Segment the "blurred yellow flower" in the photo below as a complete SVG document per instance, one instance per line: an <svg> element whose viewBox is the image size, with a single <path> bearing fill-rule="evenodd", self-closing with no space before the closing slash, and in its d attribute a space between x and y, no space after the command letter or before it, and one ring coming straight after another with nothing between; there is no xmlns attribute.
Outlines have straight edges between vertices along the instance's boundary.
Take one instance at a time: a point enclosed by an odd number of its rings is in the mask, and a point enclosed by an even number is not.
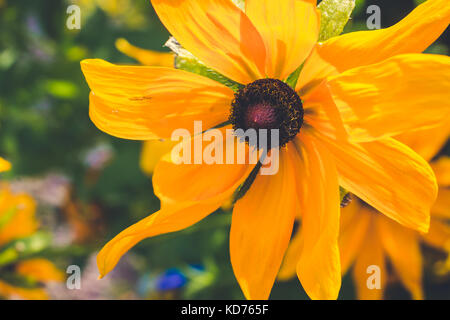
<svg viewBox="0 0 450 320"><path fill-rule="evenodd" d="M11 169L11 164L6 160L1 157L0 158L0 172L2 172L7 171Z"/></svg>

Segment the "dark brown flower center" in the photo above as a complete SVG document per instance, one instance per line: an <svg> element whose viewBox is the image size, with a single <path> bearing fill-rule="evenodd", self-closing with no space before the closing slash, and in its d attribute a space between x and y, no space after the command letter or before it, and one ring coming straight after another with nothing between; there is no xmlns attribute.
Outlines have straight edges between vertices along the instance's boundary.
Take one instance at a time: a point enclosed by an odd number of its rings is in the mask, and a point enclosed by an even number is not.
<svg viewBox="0 0 450 320"><path fill-rule="evenodd" d="M299 132L303 123L303 108L301 99L295 91L287 84L277 79L261 79L247 85L237 92L233 101L229 119L235 130L241 129L246 132L249 129L255 129L257 132L258 147L261 147L260 136L260 129L267 129L268 143L269 148L277 146L281 147L294 138ZM279 142L270 139L271 135L270 131L278 128Z"/></svg>

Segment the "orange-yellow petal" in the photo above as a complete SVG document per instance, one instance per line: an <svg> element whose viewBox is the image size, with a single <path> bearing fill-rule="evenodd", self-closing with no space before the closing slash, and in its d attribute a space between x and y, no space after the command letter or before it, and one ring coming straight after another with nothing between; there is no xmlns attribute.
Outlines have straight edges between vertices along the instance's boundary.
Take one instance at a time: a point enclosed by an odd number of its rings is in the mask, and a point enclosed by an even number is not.
<svg viewBox="0 0 450 320"><path fill-rule="evenodd" d="M2 172L7 171L11 169L11 165L10 162L9 162L1 157L0 158L0 172Z"/></svg>
<svg viewBox="0 0 450 320"><path fill-rule="evenodd" d="M420 5L401 21L390 28L370 31L362 31L349 33L329 39L323 45L319 47L319 54L323 60L327 61L335 67L341 72L355 67L367 65L379 62L396 55L408 53L421 53L436 40L446 29L450 21L450 4L448 0L429 0Z"/></svg>
<svg viewBox="0 0 450 320"><path fill-rule="evenodd" d="M430 229L428 233L422 234L422 239L428 244L432 246L450 253L450 225L438 219L433 219L432 217L430 225Z"/></svg>
<svg viewBox="0 0 450 320"><path fill-rule="evenodd" d="M133 58L139 62L143 65L151 66L174 67L174 54L167 52L161 52L145 49L140 48L130 44L127 40L123 38L117 39L115 44L117 49L121 52L128 56Z"/></svg>
<svg viewBox="0 0 450 320"><path fill-rule="evenodd" d="M153 6L161 21L182 46L208 66L235 81L246 84L260 78L264 78L266 51L262 38L248 17L230 0L152 0Z"/></svg>
<svg viewBox="0 0 450 320"><path fill-rule="evenodd" d="M232 90L210 79L192 73L170 68L141 66L118 66L99 59L81 61L82 70L91 89L90 102L90 118L98 128L112 135L122 138L140 140L145 140L161 138L169 138L174 130L184 128L193 133L193 124L195 120L202 120L204 130L226 121L231 102L234 96Z"/></svg>
<svg viewBox="0 0 450 320"><path fill-rule="evenodd" d="M414 300L415 299L423 299L422 282L422 258L419 243L418 233L413 230L403 227L391 220L379 215L376 220L378 232L384 248L397 274L404 285L410 292Z"/></svg>
<svg viewBox="0 0 450 320"><path fill-rule="evenodd" d="M368 230L365 239L354 264L352 274L353 277L358 299L363 300L379 300L383 298L385 287L387 281L388 271L386 267L385 255L383 251L383 248L380 237L373 225Z"/></svg>
<svg viewBox="0 0 450 320"><path fill-rule="evenodd" d="M338 179L335 164L331 155L322 144L309 135L303 134L300 139L295 141L295 152L290 153L296 168L297 193L302 219L303 248L297 266L297 275L304 289L311 299L337 299L341 283L341 273L338 243L340 203Z"/></svg>
<svg viewBox="0 0 450 320"><path fill-rule="evenodd" d="M264 41L267 52L266 76L272 78L285 79L302 64L313 48L318 38L320 15L314 4L307 1L297 0L246 0L246 13L261 35Z"/></svg>
<svg viewBox="0 0 450 320"><path fill-rule="evenodd" d="M140 159L140 166L143 172L148 175L151 176L159 160L166 154L170 152L173 147L178 143L169 139L163 140L149 140L144 142L142 148Z"/></svg>
<svg viewBox="0 0 450 320"><path fill-rule="evenodd" d="M11 299L39 300L45 300L49 299L49 297L45 290L41 288L25 288L14 286L0 280L0 297Z"/></svg>
<svg viewBox="0 0 450 320"><path fill-rule="evenodd" d="M208 135L208 131L202 135L198 135L177 145L159 161L154 172L153 179L154 193L161 199L163 207L166 203L185 201L200 201L219 196L224 200L229 198L250 173L256 163L256 157L254 164L249 164L249 160L241 164L237 163L238 150L243 150L244 155L249 153L247 144L238 140L232 133L231 126L227 126L213 132L221 133L221 137L212 137L210 141L201 141ZM210 160L218 161L218 159L209 159L210 151L214 149L217 155L222 151L221 162L209 163ZM234 161L227 161L227 156L235 155ZM184 154L189 155L182 163Z"/></svg>
<svg viewBox="0 0 450 320"><path fill-rule="evenodd" d="M365 143L354 143L341 141L335 142L329 140L325 141L329 150L334 156L339 173L340 185L389 217L406 226L424 232L428 231L430 215L429 211L437 196L437 190L436 179L428 163L408 147L391 138Z"/></svg>
<svg viewBox="0 0 450 320"><path fill-rule="evenodd" d="M63 281L65 276L63 272L56 267L52 262L46 259L40 258L33 258L35 259L30 259L19 262L16 266L16 272L21 275L29 277L34 280L42 282L55 281L59 282Z"/></svg>
<svg viewBox="0 0 450 320"><path fill-rule="evenodd" d="M432 168L435 173L439 186L444 187L449 187L450 185L450 157L446 156L442 156L437 160L430 163L430 164Z"/></svg>
<svg viewBox="0 0 450 320"><path fill-rule="evenodd" d="M341 264L342 274L345 274L354 261L356 257L360 254L361 248L365 240L371 221L372 212L368 209L361 206L355 198L348 206L341 210L341 226L339 240L339 244ZM347 223L344 227L342 222L347 214L352 215L351 223ZM357 211L353 214L353 211ZM354 207L358 208L355 210Z"/></svg>
<svg viewBox="0 0 450 320"><path fill-rule="evenodd" d="M330 78L329 83L335 101L341 113L344 123L348 128L350 137L356 141L368 141L398 134L408 131L431 127L448 121L450 114L450 57L438 55L416 54L407 54L394 57L377 64L351 69L337 76Z"/></svg>
<svg viewBox="0 0 450 320"><path fill-rule="evenodd" d="M445 219L450 219L450 189L446 188L440 188L438 192L438 195L436 200L431 210L431 215L434 217Z"/></svg>
<svg viewBox="0 0 450 320"><path fill-rule="evenodd" d="M280 150L279 165L279 171L274 175L258 175L245 196L236 202L233 212L230 235L230 257L235 275L246 298L251 299L268 299L271 290L289 242L294 222L296 205L295 188L295 183L292 164L287 153L292 151L288 148Z"/></svg>
<svg viewBox="0 0 450 320"><path fill-rule="evenodd" d="M99 253L97 257L97 265L100 273L100 277L104 276L114 268L122 256L135 245L143 239L159 235L184 229L196 223L220 207L221 202L214 199L210 201L200 202L191 202L179 203L163 208L159 211L150 215L124 230L106 244Z"/></svg>
<svg viewBox="0 0 450 320"><path fill-rule="evenodd" d="M301 254L301 250L303 246L303 238L301 230L301 225L295 233L292 237L282 263L280 270L278 274L277 279L281 281L285 281L289 280L295 276L298 262Z"/></svg>

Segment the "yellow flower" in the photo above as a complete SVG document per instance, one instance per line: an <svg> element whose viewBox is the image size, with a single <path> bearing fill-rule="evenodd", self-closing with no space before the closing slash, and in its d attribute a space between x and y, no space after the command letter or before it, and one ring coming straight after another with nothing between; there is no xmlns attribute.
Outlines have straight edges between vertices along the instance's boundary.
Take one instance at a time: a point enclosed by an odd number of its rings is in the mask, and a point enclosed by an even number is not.
<svg viewBox="0 0 450 320"><path fill-rule="evenodd" d="M338 244L339 214L339 183L384 214L406 226L425 232L429 226L429 210L437 195L436 179L429 165L412 150L390 137L403 132L437 124L449 117L450 57L420 54L444 31L449 22L450 8L448 0L428 0L397 25L389 29L343 35L317 45L320 18L314 0L246 0L245 13L229 0L152 0L153 6L164 25L183 47L209 67L243 86L238 92L208 78L174 68L142 66L118 66L98 59L82 61L81 66L90 88L90 117L99 129L118 137L137 140L169 139L175 129L184 128L193 133L193 120L201 120L204 129L216 127L230 119L234 128L279 128L281 133L279 171L274 175L257 175L248 191L234 205L230 235L230 254L233 271L247 299L264 299L268 298L290 239L295 217L301 216L303 237L302 250L296 265L298 277L309 296L314 299L335 299L338 295L341 279ZM159 162L153 175L154 192L161 200L161 210L138 222L119 234L102 249L97 258L101 277L112 270L123 254L142 239L187 228L218 209L248 177L255 165L247 164L175 164L167 154ZM281 82L303 64L295 90ZM213 142L227 150L242 143L249 154L252 148L237 139ZM251 118L254 111L259 117Z"/></svg>
<svg viewBox="0 0 450 320"><path fill-rule="evenodd" d="M437 200L431 210L431 220L429 233L420 233L400 225L358 199L354 199L351 204L342 210L341 218L339 243L341 254L341 266L343 275L353 266L352 274L359 299L382 299L385 287L391 272L386 266L387 260L391 262L395 273L414 299L423 299L422 280L422 259L420 248L421 241L450 254L450 226L447 222L450 218L450 158L442 157L435 161L430 160L436 155L446 142L450 133L450 121L443 125L435 128L407 133L395 137L399 140L410 146L426 160L430 161L440 187ZM301 231L294 236L278 276L279 280L286 280L292 278L295 273L295 266L301 247ZM368 274L366 269L373 264L380 267L381 289L368 289L367 284Z"/></svg>
<svg viewBox="0 0 450 320"><path fill-rule="evenodd" d="M2 172L7 171L11 169L11 164L6 160L1 157L0 158L0 172Z"/></svg>
<svg viewBox="0 0 450 320"><path fill-rule="evenodd" d="M7 184L3 184L0 189L0 248L6 245L11 241L23 238L32 235L38 228L38 223L35 216L35 211L36 205L33 199L27 194L15 194L10 191ZM52 262L41 258L31 259L20 261L13 266L15 273L34 282L63 281L64 274L54 266ZM41 288L28 288L10 284L5 280L0 279L0 296L7 298L36 299L49 299L45 289Z"/></svg>

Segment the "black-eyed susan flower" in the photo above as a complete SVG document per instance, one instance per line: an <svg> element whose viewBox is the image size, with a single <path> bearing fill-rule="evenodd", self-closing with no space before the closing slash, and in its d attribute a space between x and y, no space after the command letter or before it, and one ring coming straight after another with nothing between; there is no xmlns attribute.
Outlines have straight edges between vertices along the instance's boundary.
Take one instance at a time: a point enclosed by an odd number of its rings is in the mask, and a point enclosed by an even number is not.
<svg viewBox="0 0 450 320"><path fill-rule="evenodd" d="M450 218L450 159L444 156L436 160L431 161L447 141L450 133L450 123L448 122L433 129L421 130L403 134L396 138L411 147L425 159L431 162L431 166L435 172L439 187L439 191L437 199L431 210L431 219L429 233L420 232L404 227L393 220L388 218L364 202L354 197L351 203L342 210L341 218L339 244L341 255L341 266L343 275L351 269L358 299L382 299L389 280L394 273L414 299L423 299L422 278L422 256L420 246L422 242L450 254L450 226L448 222ZM301 247L301 230L294 237L288 250L278 277L282 280L291 279L295 274L296 263ZM368 269L372 266L379 266L379 288L368 287L367 283L370 276ZM443 269L449 270L450 258L443 263ZM388 268L389 261L393 268Z"/></svg>
<svg viewBox="0 0 450 320"><path fill-rule="evenodd" d="M203 63L229 80L230 87L200 75L168 67L120 66L96 59L82 61L81 66L90 88L90 118L101 130L118 137L137 140L170 139L173 130L183 128L194 134L194 121L201 120L204 129L215 127L241 129L280 129L279 170L275 175L254 175L253 164L178 164L167 154L157 164L153 177L154 191L161 200L161 210L126 229L109 242L98 255L98 266L102 277L112 270L122 255L142 239L187 228L216 210L243 185L249 190L234 204L230 235L230 253L233 270L246 298L255 299L268 298L290 239L295 218L301 215L303 235L302 250L296 265L298 277L309 296L314 299L335 299L338 295L341 278L338 243L340 201L339 184L387 216L410 228L426 232L429 225L429 210L436 197L437 189L434 174L425 160L391 136L413 129L436 125L449 116L450 57L421 54L449 25L450 7L446 0L429 0L394 27L383 30L351 33L318 44L319 16L314 0L247 0L243 11L230 0L152 0L153 6L164 25L180 44ZM227 151L241 144L250 153L252 148L244 141L236 138L213 141Z"/></svg>

